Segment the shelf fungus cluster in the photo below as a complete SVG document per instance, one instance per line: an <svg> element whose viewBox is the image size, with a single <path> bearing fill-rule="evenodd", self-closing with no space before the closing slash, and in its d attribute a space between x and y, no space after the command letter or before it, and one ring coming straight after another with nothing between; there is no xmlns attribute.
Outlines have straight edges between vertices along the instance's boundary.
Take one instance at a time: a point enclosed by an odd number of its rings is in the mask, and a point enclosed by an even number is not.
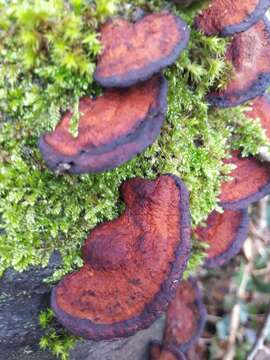
<svg viewBox="0 0 270 360"><path fill-rule="evenodd" d="M99 340L130 336L136 332L149 326L159 316L166 311L166 324L162 343L152 342L150 348L150 360L173 360L186 359L187 354L197 341L203 330L206 314L197 282L194 278L181 281L190 253L189 195L182 181L175 176L168 174L153 180L134 178L122 183L121 192L126 208L122 215L115 220L103 223L92 230L83 247L84 266L78 271L65 276L52 291L52 307L59 321L74 334L88 339ZM94 76L96 81L105 88L103 95L95 99L81 98L79 109L78 137L73 137L70 132L72 113L65 114L53 132L43 135L38 142L44 158L49 167L55 170L67 170L72 173L100 172L114 168L127 161L153 143L159 134L166 114L167 83L160 72L175 61L188 43L189 31L185 23L177 17L165 12L148 15L134 23L121 19L114 19L105 24L101 30L101 40L103 48ZM265 15L270 0L255 0L239 1L215 0L196 18L196 26L208 35L219 34L223 36L234 35L227 51L227 58L232 64L232 76L226 88L208 94L210 104L220 107L231 107L252 99L251 108L247 113L248 117L259 120L270 139L270 101L268 95L263 95L270 82L270 27ZM223 212L212 211L204 225L193 230L194 239L208 244L204 267L212 268L224 265L239 252L248 234L248 206L270 192L270 165L253 157L242 158L238 151L232 151L230 159L225 159L224 163L234 165L228 181L222 184L219 200Z"/></svg>
<svg viewBox="0 0 270 360"><path fill-rule="evenodd" d="M258 22L265 14L270 5L270 0L247 0L243 1L239 0L211 0L207 8L200 13L196 20L197 27L207 35L211 35L230 36L247 30Z"/></svg>
<svg viewBox="0 0 270 360"><path fill-rule="evenodd" d="M154 142L159 134L166 115L167 84L165 79L160 72L165 68L174 63L188 43L189 33L187 25L178 17L165 12L148 15L136 22L132 23L120 18L112 20L106 23L101 30L101 42L103 46L103 51L98 61L94 77L97 82L105 88L103 95L96 98L84 98L80 100L79 109L78 134L75 138L70 130L72 122L72 113L68 112L62 118L53 132L42 135L39 140L39 147L45 161L50 168L56 171L66 171L72 173L91 173L100 172L112 169L128 161Z"/></svg>
<svg viewBox="0 0 270 360"><path fill-rule="evenodd" d="M232 73L227 85L221 89L212 91L208 96L207 99L210 104L217 107L233 107L241 104L263 94L270 85L270 26L269 21L265 14L270 5L270 0L252 0L242 1L236 0L232 1L228 0L213 0L205 10L197 17L196 22L197 27L206 34L210 35L217 34L224 36L233 35L231 42L227 50L226 55L227 60L232 66Z"/></svg>
<svg viewBox="0 0 270 360"><path fill-rule="evenodd" d="M150 360L177 360L186 359L185 355L192 346L197 342L203 331L206 319L206 311L202 301L202 298L197 281L192 278L187 280L183 280L177 290L175 298L170 303L166 312L166 321L164 334L162 343L155 341L150 344Z"/></svg>
<svg viewBox="0 0 270 360"><path fill-rule="evenodd" d="M194 237L198 240L208 244L207 255L204 265L207 268L213 268L221 266L225 264L232 258L239 253L248 234L248 226L249 222L248 211L248 206L270 193L270 168L269 163L260 161L253 157L242 157L238 151L234 151L229 159L224 160L225 163L234 165L234 168L229 175L230 179L222 184L221 188L220 201L220 205L223 209L222 214L215 211L211 213L206 221L206 226L197 227L193 233Z"/></svg>
<svg viewBox="0 0 270 360"><path fill-rule="evenodd" d="M233 36L226 53L227 60L232 64L232 73L225 88L214 90L207 96L208 101L212 106L221 107L233 107L252 99L251 108L246 114L249 118L259 120L265 131L266 136L270 139L270 120L269 116L270 102L268 95L264 94L266 90L270 85L270 26L269 21L265 14L270 5L270 0L231 1L227 0L212 0L208 5L198 16L195 21L197 28L207 35ZM193 232L195 238L208 244L207 254L204 265L208 268L212 268L226 264L229 260L239 252L248 234L248 206L270 193L270 164L254 157L242 157L238 151L232 151L230 159L225 159L224 163L233 165L229 180L221 185L220 205L223 209L223 213L214 212L210 214L204 226L196 228Z"/></svg>
<svg viewBox="0 0 270 360"><path fill-rule="evenodd" d="M189 256L190 245L189 202L188 193L183 183L173 175L163 175L152 181L139 178L135 178L125 182L121 189L123 199L126 205L124 213L115 220L104 223L96 227L90 234L83 247L84 266L78 271L64 277L54 289L52 295L52 306L59 321L73 333L88 339L98 340L129 336L139 330L148 327L165 309L169 302L174 296Z"/></svg>
<svg viewBox="0 0 270 360"><path fill-rule="evenodd" d="M208 100L211 105L219 107L229 107L236 106L263 94L270 85L270 64L269 60L270 56L270 27L269 20L265 17L247 31L234 36L230 45L227 50L226 56L228 61L232 64L232 73L231 78L225 88L220 90L211 92L208 96Z"/></svg>

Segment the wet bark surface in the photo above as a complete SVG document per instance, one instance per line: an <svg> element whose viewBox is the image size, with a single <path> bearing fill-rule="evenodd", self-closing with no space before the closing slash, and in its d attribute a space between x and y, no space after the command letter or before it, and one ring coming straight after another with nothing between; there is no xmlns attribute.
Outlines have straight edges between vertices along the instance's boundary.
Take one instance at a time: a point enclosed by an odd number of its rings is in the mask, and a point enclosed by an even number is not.
<svg viewBox="0 0 270 360"><path fill-rule="evenodd" d="M54 253L51 258L48 266L43 268L37 267L32 267L25 271L20 273L13 270L7 270L4 275L0 280L0 360L5 359L13 359L13 354L21 350L23 355L25 346L30 346L25 351L28 352L32 349L37 349L39 340L43 333L39 323L39 315L40 311L45 310L49 305L51 286L43 282L45 278L51 275L61 263L61 259L59 253ZM32 359L29 352L27 359ZM16 359L19 360L21 359L18 354ZM43 359L40 355L37 359Z"/></svg>

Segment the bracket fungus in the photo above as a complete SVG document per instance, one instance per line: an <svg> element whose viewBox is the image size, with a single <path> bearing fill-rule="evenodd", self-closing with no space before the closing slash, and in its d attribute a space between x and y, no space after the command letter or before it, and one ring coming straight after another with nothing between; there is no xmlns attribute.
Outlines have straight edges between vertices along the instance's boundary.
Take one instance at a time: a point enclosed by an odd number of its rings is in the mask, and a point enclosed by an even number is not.
<svg viewBox="0 0 270 360"><path fill-rule="evenodd" d="M175 298L170 303L167 310L166 315L165 335L163 341L165 346L173 348L178 351L185 353L190 347L194 345L201 335L204 328L206 317L206 311L203 303L201 294L196 280L192 278L181 282L177 290Z"/></svg>
<svg viewBox="0 0 270 360"><path fill-rule="evenodd" d="M162 346L155 342L151 344L150 352L152 356L152 360L159 359L170 360L169 356L165 356L166 353L170 355L172 359L182 359L185 353L197 342L203 331L206 319L206 310L202 300L201 293L196 280L190 277L188 280L183 280L178 287L175 298L170 303L166 312L166 320L165 331Z"/></svg>
<svg viewBox="0 0 270 360"><path fill-rule="evenodd" d="M258 22L263 17L270 5L270 0L211 0L207 8L202 11L195 20L198 29L199 29L207 35L211 35L230 36L234 34L246 31Z"/></svg>
<svg viewBox="0 0 270 360"><path fill-rule="evenodd" d="M153 341L150 345L150 351L149 349L150 355L150 360L186 360L186 356L182 353L179 351L175 351L175 349L167 348L163 348L161 343L157 341Z"/></svg>
<svg viewBox="0 0 270 360"><path fill-rule="evenodd" d="M98 340L129 336L141 329L148 327L165 309L168 303L174 295L189 257L190 243L189 199L188 192L182 182L176 177L172 175L163 175L152 181L139 178L135 178L125 182L121 188L122 195L126 205L126 209L120 217L97 226L90 234L83 249L84 266L78 271L64 277L52 292L52 306L59 321L73 333L88 339Z"/></svg>
<svg viewBox="0 0 270 360"><path fill-rule="evenodd" d="M262 127L265 131L266 136L270 141L270 96L266 94L253 100L251 106L251 110L246 113L246 115L250 118L257 119L259 120Z"/></svg>
<svg viewBox="0 0 270 360"><path fill-rule="evenodd" d="M120 18L108 22L101 28L101 42L103 46L103 51L99 59L94 76L95 80L101 85L105 87L128 87L137 83L148 79L154 74L159 72L176 61L182 51L186 48L189 38L189 30L186 24L178 17L166 12L150 14L146 16L134 23L132 23Z"/></svg>
<svg viewBox="0 0 270 360"><path fill-rule="evenodd" d="M248 235L248 226L249 222L248 211L247 209L242 209L240 210L225 210L222 214L214 211L210 214L206 222L207 227L197 227L194 232L195 237L200 241L206 242L209 246L207 250L207 257L204 264L205 268L213 268L221 266L225 264L241 250L242 246Z"/></svg>
<svg viewBox="0 0 270 360"><path fill-rule="evenodd" d="M270 193L270 163L260 161L253 157L241 157L238 151L234 151L231 158L224 160L224 163L236 165L230 174L231 180L224 182L221 187L220 202L220 206L225 209L234 210L242 209L247 207L252 203L258 201L268 194Z"/></svg>
<svg viewBox="0 0 270 360"><path fill-rule="evenodd" d="M236 106L263 94L270 84L270 64L269 60L270 56L270 26L269 21L265 16L262 20L245 32L241 33L235 35L226 53L227 60L232 63L232 76L225 88L220 90L214 91L207 95L207 99L210 104L217 107L231 107Z"/></svg>
<svg viewBox="0 0 270 360"><path fill-rule="evenodd" d="M80 117L78 127L78 137L73 137L69 130L72 117L70 112L63 116L56 128L53 132L42 135L39 140L39 146L44 159L49 167L54 170L66 170L71 173L99 172L112 169L129 160L153 143L159 134L165 117L167 106L167 82L163 76L157 75L146 82L126 90L108 90L101 96L95 99L83 98L80 102Z"/></svg>

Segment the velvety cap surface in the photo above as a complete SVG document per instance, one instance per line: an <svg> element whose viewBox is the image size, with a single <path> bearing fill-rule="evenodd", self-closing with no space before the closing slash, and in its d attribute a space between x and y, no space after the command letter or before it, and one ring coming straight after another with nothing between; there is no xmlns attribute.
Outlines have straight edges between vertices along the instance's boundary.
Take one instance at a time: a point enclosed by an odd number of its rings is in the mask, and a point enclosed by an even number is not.
<svg viewBox="0 0 270 360"><path fill-rule="evenodd" d="M83 248L83 253L85 264L82 269L65 277L53 291L52 300L52 306L60 322L75 334L91 339L98 340L131 335L135 332L150 325L164 310L170 300L174 295L180 280L188 258L190 245L189 204L187 189L179 179L170 175L164 175L153 181L135 178L124 183L121 190L126 206L126 210L118 219L101 224L91 232Z"/></svg>
<svg viewBox="0 0 270 360"><path fill-rule="evenodd" d="M186 48L189 38L189 31L187 25L178 17L166 12L150 14L146 16L135 23L128 22L127 20L119 18L106 23L101 30L101 42L103 46L103 51L98 62L94 76L96 81L105 87L127 87L150 78L152 75L172 64L177 59L184 48Z"/></svg>
<svg viewBox="0 0 270 360"><path fill-rule="evenodd" d="M39 147L48 166L55 170L65 169L72 173L98 172L111 169L129 160L155 141L160 132L166 113L167 81L161 76L156 76L144 83L126 90L108 90L101 96L95 99L83 98L80 102L80 114L77 137L72 136L70 129L72 114L68 113L63 117L53 132L43 135L39 141Z"/></svg>

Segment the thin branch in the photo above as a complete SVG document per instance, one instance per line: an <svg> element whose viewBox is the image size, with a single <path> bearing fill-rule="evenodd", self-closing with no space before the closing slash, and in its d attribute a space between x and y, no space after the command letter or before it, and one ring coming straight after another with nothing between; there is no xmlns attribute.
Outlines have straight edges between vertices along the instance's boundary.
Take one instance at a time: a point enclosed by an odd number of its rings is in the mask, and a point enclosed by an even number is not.
<svg viewBox="0 0 270 360"><path fill-rule="evenodd" d="M257 213L255 225L252 221L250 225L250 230L253 240L249 245L251 246L251 251L245 251L247 262L244 267L243 272L242 280L236 295L236 303L233 308L231 314L230 330L229 334L228 345L227 351L223 359L226 360L231 360L235 359L236 347L237 340L239 335L240 321L241 302L245 299L247 284L250 277L252 273L255 269L254 262L256 257L260 252L255 244L255 241L260 240L266 243L265 234L267 227L266 214L267 198L264 198L257 206ZM268 314L269 319L266 320L265 328L262 332L258 339L259 343L257 346L261 349L265 340L266 336L267 329L270 325L270 314ZM252 360L255 358L253 357L246 359L248 360Z"/></svg>
<svg viewBox="0 0 270 360"><path fill-rule="evenodd" d="M255 276L262 276L269 275L270 273L270 267L268 264L267 267L260 269L254 269L252 273Z"/></svg>
<svg viewBox="0 0 270 360"><path fill-rule="evenodd" d="M228 343L228 348L227 352L224 357L224 360L233 360L235 357L235 346L237 338L239 328L240 324L240 317L241 305L239 301L244 300L246 291L247 284L253 269L253 263L254 262L250 261L245 266L243 270L243 274L242 278L241 283L237 292L237 302L232 309L230 327L230 333Z"/></svg>
<svg viewBox="0 0 270 360"><path fill-rule="evenodd" d="M265 320L262 328L252 349L250 353L247 358L247 360L254 360L259 351L263 349L264 345L264 344L269 333L270 327L270 303L268 309L266 316L265 315Z"/></svg>

